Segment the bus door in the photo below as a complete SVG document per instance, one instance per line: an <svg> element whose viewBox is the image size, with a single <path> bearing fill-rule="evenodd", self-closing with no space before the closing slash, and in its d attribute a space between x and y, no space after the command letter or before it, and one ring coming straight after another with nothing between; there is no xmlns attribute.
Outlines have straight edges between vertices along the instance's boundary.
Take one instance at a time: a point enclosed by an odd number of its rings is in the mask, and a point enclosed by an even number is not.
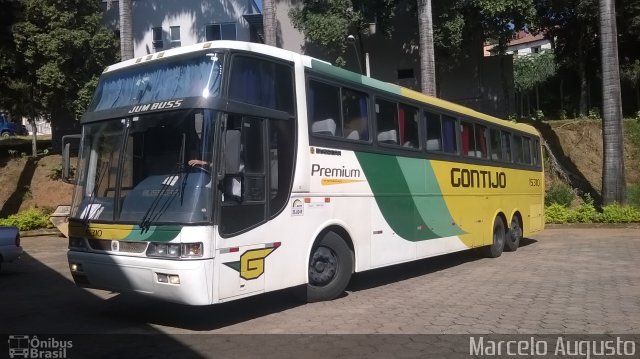
<svg viewBox="0 0 640 359"><path fill-rule="evenodd" d="M220 167L221 175L219 186L221 193L219 206L220 210L219 237L217 249L220 262L219 271L219 297L223 299L264 290L264 259L270 250L264 244L269 238L265 224L267 217L267 168L266 163L268 152L266 137L266 123L265 119L234 115L228 115L223 144L223 153Z"/></svg>

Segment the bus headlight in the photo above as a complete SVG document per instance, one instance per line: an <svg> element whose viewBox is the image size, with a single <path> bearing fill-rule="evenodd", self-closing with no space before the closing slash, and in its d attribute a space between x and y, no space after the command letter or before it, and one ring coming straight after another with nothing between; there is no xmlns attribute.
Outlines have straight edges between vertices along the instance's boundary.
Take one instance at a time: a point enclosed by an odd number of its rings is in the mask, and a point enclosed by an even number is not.
<svg viewBox="0 0 640 359"><path fill-rule="evenodd" d="M186 243L182 244L174 243L162 243L150 242L146 252L146 255L150 257L175 258L187 258L202 257L203 251L203 243Z"/></svg>
<svg viewBox="0 0 640 359"><path fill-rule="evenodd" d="M199 242L200 243L185 243L181 245L182 247L182 251L181 256L186 258L201 257L202 257L203 253L203 243Z"/></svg>

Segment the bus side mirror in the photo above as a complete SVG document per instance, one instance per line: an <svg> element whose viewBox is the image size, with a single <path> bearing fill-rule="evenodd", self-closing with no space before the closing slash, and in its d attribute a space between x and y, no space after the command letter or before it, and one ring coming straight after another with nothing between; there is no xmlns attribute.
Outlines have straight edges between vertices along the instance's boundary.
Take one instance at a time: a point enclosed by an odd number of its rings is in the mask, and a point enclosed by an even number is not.
<svg viewBox="0 0 640 359"><path fill-rule="evenodd" d="M67 135L62 137L62 172L61 177L62 181L71 184L75 184L76 179L72 176L71 171L71 162L70 158L71 146L71 140L79 140L82 136L78 134L76 135Z"/></svg>

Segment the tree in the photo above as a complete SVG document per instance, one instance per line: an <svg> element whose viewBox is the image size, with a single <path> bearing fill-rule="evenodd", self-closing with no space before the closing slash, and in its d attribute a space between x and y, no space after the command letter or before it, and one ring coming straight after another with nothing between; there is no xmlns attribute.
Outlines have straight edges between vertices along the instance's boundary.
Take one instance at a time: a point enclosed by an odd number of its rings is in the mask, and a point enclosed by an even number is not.
<svg viewBox="0 0 640 359"><path fill-rule="evenodd" d="M263 30L264 34L265 44L272 46L277 46L277 39L276 35L277 29L275 15L275 5L274 0L263 0Z"/></svg>
<svg viewBox="0 0 640 359"><path fill-rule="evenodd" d="M547 38L554 42L554 50L561 67L577 74L579 84L579 98L578 113L582 116L586 116L589 110L589 87L590 79L595 77L598 65L597 46L597 0L535 0L539 18L539 23L536 30L544 32Z"/></svg>
<svg viewBox="0 0 640 359"><path fill-rule="evenodd" d="M134 57L133 35L132 26L132 4L131 0L119 0L119 12L120 34L120 43L121 61L125 61Z"/></svg>
<svg viewBox="0 0 640 359"><path fill-rule="evenodd" d="M23 0L22 5L23 18L12 27L16 51L15 71L11 79L17 97L13 99L23 108L35 129L35 118L40 117L50 118L54 124L57 119L54 115L79 117L86 109L99 75L107 65L115 61L117 50L117 42L112 31L102 25L102 11L97 1L63 0Z"/></svg>
<svg viewBox="0 0 640 359"><path fill-rule="evenodd" d="M516 90L520 95L521 108L519 113L524 116L523 105L523 97L533 90L535 90L536 100L536 111L540 110L539 99L539 94L538 87L546 81L555 76L557 70L557 66L553 52L548 51L544 51L538 54L533 54L525 56L518 56L514 58L513 66L514 70L514 85Z"/></svg>
<svg viewBox="0 0 640 359"><path fill-rule="evenodd" d="M398 0L375 0L371 1L359 0L334 0L330 1L302 0L302 7L290 9L289 16L295 28L303 32L307 43L321 46L327 53L330 58L337 66L344 66L346 62L344 57L347 49L347 37L351 32L355 33L359 40L368 34L369 25L372 20L376 18L377 31L382 32L389 36L392 30L391 24L394 14L395 7Z"/></svg>
<svg viewBox="0 0 640 359"><path fill-rule="evenodd" d="M421 86L422 92L428 95L436 96L435 60L434 48L432 11L431 0L417 0L419 33L421 77Z"/></svg>
<svg viewBox="0 0 640 359"><path fill-rule="evenodd" d="M599 0L599 16L603 89L603 170L602 191L603 201L605 205L617 202L623 204L626 200L626 190L624 164L624 154L620 82L617 41L617 35L614 0Z"/></svg>

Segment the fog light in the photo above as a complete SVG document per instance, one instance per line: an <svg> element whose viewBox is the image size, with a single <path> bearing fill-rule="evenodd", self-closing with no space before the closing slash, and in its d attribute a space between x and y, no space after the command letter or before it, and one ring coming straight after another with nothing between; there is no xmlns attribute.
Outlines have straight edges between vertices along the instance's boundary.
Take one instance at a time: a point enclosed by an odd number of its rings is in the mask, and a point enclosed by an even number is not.
<svg viewBox="0 0 640 359"><path fill-rule="evenodd" d="M180 284L180 280L178 275L169 275L169 282L172 284Z"/></svg>
<svg viewBox="0 0 640 359"><path fill-rule="evenodd" d="M163 283L168 283L168 275L160 273L156 273L157 275L158 282Z"/></svg>
<svg viewBox="0 0 640 359"><path fill-rule="evenodd" d="M70 268L71 272L83 272L82 264L72 263L70 263Z"/></svg>

